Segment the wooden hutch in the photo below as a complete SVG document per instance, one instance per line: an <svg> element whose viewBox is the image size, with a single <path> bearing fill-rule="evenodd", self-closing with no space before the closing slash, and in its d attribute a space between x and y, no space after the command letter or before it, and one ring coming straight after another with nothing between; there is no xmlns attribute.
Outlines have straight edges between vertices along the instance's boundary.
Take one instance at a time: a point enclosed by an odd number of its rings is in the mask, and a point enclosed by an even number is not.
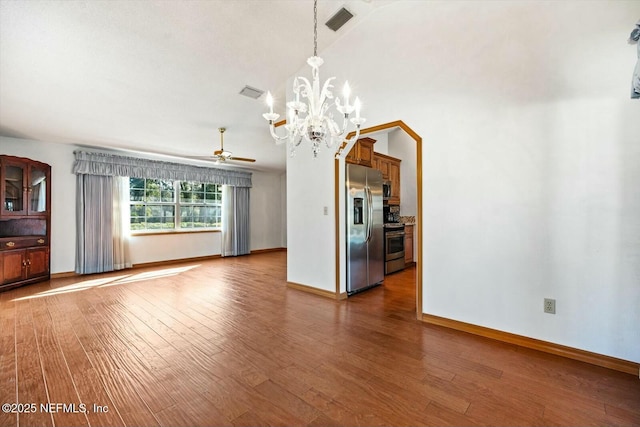
<svg viewBox="0 0 640 427"><path fill-rule="evenodd" d="M51 173L51 167L47 164L25 158L4 155L0 156L0 291L50 278Z"/></svg>

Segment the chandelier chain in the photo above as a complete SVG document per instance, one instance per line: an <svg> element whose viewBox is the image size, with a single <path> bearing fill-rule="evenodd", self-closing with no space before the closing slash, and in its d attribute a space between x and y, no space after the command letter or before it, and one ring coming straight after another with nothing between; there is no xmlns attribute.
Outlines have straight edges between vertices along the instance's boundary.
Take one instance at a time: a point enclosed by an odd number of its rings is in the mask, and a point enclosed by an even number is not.
<svg viewBox="0 0 640 427"><path fill-rule="evenodd" d="M314 56L317 56L317 0L314 0Z"/></svg>

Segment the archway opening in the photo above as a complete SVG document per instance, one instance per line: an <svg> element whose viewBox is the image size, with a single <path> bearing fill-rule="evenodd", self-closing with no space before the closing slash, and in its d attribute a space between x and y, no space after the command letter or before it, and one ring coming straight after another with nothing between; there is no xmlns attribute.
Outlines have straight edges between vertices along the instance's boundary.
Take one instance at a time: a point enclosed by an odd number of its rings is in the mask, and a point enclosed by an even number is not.
<svg viewBox="0 0 640 427"><path fill-rule="evenodd" d="M417 243L416 258L415 294L416 298L416 319L422 320L422 288L423 266L423 227L422 220L423 216L422 197L422 138L401 120L391 122L367 128L361 130L360 136L388 131L398 128L405 132L415 143L416 177L415 185L416 191L416 225L417 229L416 236ZM334 164L335 187L336 225L336 287L335 294L337 299L341 299L346 298L346 293L341 292L342 274L344 273L341 269L341 262L346 256L345 252L341 244L342 240L340 223L344 218L340 211L340 189L345 186L344 179L341 179L340 167L341 163L337 158ZM352 138L355 134L348 135L347 139Z"/></svg>

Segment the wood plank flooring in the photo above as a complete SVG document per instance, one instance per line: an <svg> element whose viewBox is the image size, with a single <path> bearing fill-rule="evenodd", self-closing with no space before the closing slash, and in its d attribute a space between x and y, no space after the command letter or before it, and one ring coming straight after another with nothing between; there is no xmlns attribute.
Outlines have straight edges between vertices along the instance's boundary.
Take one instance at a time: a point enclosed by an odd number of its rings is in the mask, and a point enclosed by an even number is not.
<svg viewBox="0 0 640 427"><path fill-rule="evenodd" d="M386 277L384 285L339 302L286 287L286 253L278 252L72 278L58 279L0 293L0 403L21 404L0 413L0 426L135 426L276 425L280 426L557 425L640 425L640 380L634 376L415 321L414 268Z"/></svg>

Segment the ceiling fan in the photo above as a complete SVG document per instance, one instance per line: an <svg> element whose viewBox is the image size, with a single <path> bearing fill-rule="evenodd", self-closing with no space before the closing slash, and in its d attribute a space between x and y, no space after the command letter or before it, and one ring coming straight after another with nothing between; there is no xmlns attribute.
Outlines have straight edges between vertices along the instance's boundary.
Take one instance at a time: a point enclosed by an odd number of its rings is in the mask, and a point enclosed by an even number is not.
<svg viewBox="0 0 640 427"><path fill-rule="evenodd" d="M233 161L254 162L257 160L249 158L237 157L233 156L231 152L224 149L223 140L223 135L227 128L222 127L218 129L220 133L220 150L215 150L212 156L206 156L207 159L212 159L216 161L216 163L222 163L228 161Z"/></svg>

